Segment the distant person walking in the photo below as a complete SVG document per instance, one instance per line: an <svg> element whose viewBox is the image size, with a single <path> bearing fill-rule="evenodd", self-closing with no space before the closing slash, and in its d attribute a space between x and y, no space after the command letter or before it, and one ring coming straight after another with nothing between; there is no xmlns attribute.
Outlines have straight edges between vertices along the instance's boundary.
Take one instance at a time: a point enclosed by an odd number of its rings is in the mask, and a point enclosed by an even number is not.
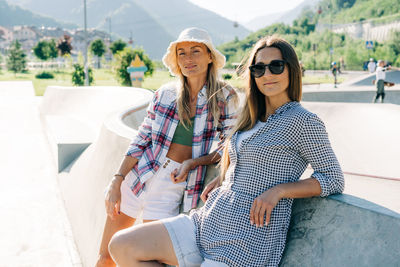
<svg viewBox="0 0 400 267"><path fill-rule="evenodd" d="M343 57L340 57L339 61L339 65L341 70L345 70L345 63Z"/></svg>
<svg viewBox="0 0 400 267"><path fill-rule="evenodd" d="M301 62L303 61L299 61L299 64L301 69L302 77L306 76L305 75L305 71L306 71L303 63Z"/></svg>
<svg viewBox="0 0 400 267"><path fill-rule="evenodd" d="M337 76L339 71L340 71L336 62L332 62L331 66L332 64L331 70L332 74L334 77L334 88L337 88Z"/></svg>
<svg viewBox="0 0 400 267"><path fill-rule="evenodd" d="M375 104L377 102L380 97L381 99L381 103L383 103L384 102L385 94L384 88L385 84L386 74L386 70L390 70L391 66L389 65L388 67L384 67L385 63L383 60L379 60L378 62L378 66L376 69L376 79L375 83L377 91L376 94L374 101Z"/></svg>
<svg viewBox="0 0 400 267"><path fill-rule="evenodd" d="M369 62L367 66L368 70L370 73L374 73L376 69L376 64L373 58L370 58Z"/></svg>

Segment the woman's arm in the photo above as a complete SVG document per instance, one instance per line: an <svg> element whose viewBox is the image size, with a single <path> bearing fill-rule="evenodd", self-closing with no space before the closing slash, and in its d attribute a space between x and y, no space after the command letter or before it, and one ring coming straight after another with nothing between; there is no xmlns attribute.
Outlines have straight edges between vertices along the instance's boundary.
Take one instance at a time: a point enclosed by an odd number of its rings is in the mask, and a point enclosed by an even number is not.
<svg viewBox="0 0 400 267"><path fill-rule="evenodd" d="M125 177L129 172L137 163L138 159L129 156L125 156L123 160L117 173L113 177L106 189L105 196L105 200L106 212L108 216L112 219L114 219L120 211L121 194L120 190L121 184Z"/></svg>
<svg viewBox="0 0 400 267"><path fill-rule="evenodd" d="M321 192L320 196L324 197L331 194L342 193L344 189L344 176L336 156L332 148L323 122L314 114L308 118L303 127L299 141L298 147L300 155L310 164L314 171L311 177L316 179L319 183L321 188Z"/></svg>
<svg viewBox="0 0 400 267"><path fill-rule="evenodd" d="M144 150L148 147L151 142L152 122L155 118L155 106L158 101L158 97L159 92L156 91L147 109L147 115L138 130L137 135L133 138L126 154L126 156L135 158L139 160L143 154Z"/></svg>
<svg viewBox="0 0 400 267"><path fill-rule="evenodd" d="M227 91L226 95L226 99L223 110L221 109L220 119L219 119L217 131L219 132L219 140L217 148L218 153L222 156L224 144L226 137L230 135L230 131L236 122L238 109L239 109L239 99L237 93L231 86L227 85L223 89Z"/></svg>
<svg viewBox="0 0 400 267"><path fill-rule="evenodd" d="M106 212L109 217L113 220L117 214L120 210L121 193L120 190L121 184L125 177L133 167L137 164L147 146L151 143L152 122L155 118L155 113L154 111L158 96L158 92L156 92L153 97L147 109L147 115L138 130L137 135L133 138L126 154L122 161L118 170L114 175L112 179L106 189L105 196L105 200Z"/></svg>
<svg viewBox="0 0 400 267"><path fill-rule="evenodd" d="M291 183L279 184L269 189L255 199L250 212L250 223L260 226L263 226L264 215L266 215L266 225L270 220L270 216L273 209L282 198L303 198L315 196L326 196L337 193L342 193L344 189L344 176L338 161L331 147L325 127L322 121L316 115L312 115L307 120L301 130L301 134L298 140L298 150L301 156L310 164L314 171L310 178Z"/></svg>
<svg viewBox="0 0 400 267"><path fill-rule="evenodd" d="M174 183L179 183L185 181L187 178L189 171L201 165L210 165L219 162L219 161L221 157L217 151L216 151L209 154L198 158L192 159L190 159L183 161L181 166L179 170L175 169L171 174L171 178Z"/></svg>

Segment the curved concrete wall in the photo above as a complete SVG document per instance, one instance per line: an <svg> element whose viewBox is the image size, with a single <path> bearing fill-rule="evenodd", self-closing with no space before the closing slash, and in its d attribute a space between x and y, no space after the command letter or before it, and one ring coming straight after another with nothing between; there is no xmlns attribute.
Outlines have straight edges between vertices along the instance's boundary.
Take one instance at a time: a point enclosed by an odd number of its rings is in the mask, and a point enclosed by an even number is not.
<svg viewBox="0 0 400 267"><path fill-rule="evenodd" d="M349 195L335 195L324 199L318 198L298 199L294 202L290 227L286 246L280 266L322 266L327 267L346 266L350 267L355 266L399 266L400 262L400 215L369 202Z"/></svg>
<svg viewBox="0 0 400 267"><path fill-rule="evenodd" d="M361 90L359 91L356 90L352 91L323 91L303 92L303 101L322 102L331 102L354 103L370 103L374 100L376 95L376 91L370 90ZM386 90L385 93L386 93L385 98L385 103L395 104L400 105L400 90Z"/></svg>
<svg viewBox="0 0 400 267"><path fill-rule="evenodd" d="M70 169L69 173L65 172L59 174L59 182L62 191L75 240L84 266L94 266L97 256L106 217L104 206L104 191L116 170L117 170L131 139L135 133L134 130L120 125L119 121L116 121L116 117L110 117L102 126L98 139L83 152Z"/></svg>
<svg viewBox="0 0 400 267"><path fill-rule="evenodd" d="M150 97L152 96L152 92L144 89L129 87L67 87L51 86L46 89L40 109L41 117L44 126L50 141L51 147L59 172L63 170L89 146L97 137L105 119L110 113L131 108L143 110L140 116L143 116ZM135 120L131 123L137 123Z"/></svg>
<svg viewBox="0 0 400 267"><path fill-rule="evenodd" d="M49 87L44 95L41 110L42 121L48 134L50 143L56 150L62 148L59 143L70 146L81 144L82 138L86 138L88 145L82 154L74 155L73 162L58 175L59 182L76 244L84 266L93 266L96 260L106 216L104 208L104 190L118 167L134 134L144 117L147 106L151 99L153 92L139 88L107 87L73 87L69 88L61 87ZM55 151L56 158L65 152ZM92 131L88 139L87 131Z"/></svg>

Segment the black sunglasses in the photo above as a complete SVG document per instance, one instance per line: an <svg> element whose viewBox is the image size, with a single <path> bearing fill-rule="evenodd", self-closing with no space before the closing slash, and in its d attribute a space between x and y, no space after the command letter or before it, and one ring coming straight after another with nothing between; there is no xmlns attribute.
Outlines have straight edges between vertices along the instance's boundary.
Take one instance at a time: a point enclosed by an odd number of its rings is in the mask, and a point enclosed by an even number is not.
<svg viewBox="0 0 400 267"><path fill-rule="evenodd" d="M276 74L277 75L283 73L286 61L282 60L273 60L268 64L259 63L254 65L249 66L250 71L252 75L256 78L258 78L262 77L265 73L267 67L272 74Z"/></svg>

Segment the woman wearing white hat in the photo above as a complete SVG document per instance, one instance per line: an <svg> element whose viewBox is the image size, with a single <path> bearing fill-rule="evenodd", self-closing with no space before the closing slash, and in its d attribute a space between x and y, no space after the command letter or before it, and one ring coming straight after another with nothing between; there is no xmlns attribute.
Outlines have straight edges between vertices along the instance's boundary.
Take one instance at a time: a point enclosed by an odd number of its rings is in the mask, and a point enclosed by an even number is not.
<svg viewBox="0 0 400 267"><path fill-rule="evenodd" d="M108 186L105 200L107 215L107 219L101 244L97 266L115 266L108 252L108 243L115 232L133 225L140 212L144 222L167 218L178 214L180 202L184 194L184 212L196 207L203 187L206 165L218 162L222 153L222 143L228 131L234 123L237 100L237 96L235 90L225 83L217 79L217 71L225 65L225 58L213 45L210 37L206 31L198 28L189 28L182 31L178 39L170 44L163 58L163 62L168 68L171 74L179 78L179 82L166 84L156 91L147 111L147 116L140 127L137 135L132 141L119 169ZM220 140L218 147L215 151L211 152L212 143L218 132Z"/></svg>

